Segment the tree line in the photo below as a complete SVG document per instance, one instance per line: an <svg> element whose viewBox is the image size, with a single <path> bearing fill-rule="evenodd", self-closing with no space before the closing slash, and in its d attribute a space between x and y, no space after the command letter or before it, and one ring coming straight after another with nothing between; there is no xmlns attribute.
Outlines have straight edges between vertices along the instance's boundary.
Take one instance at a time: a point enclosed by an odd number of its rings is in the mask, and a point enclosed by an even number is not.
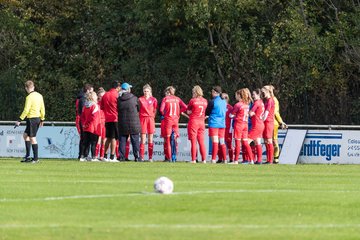
<svg viewBox="0 0 360 240"><path fill-rule="evenodd" d="M275 0L77 0L3 0L0 4L0 92L1 99L0 120L16 120L22 111L25 94L23 85L26 79L34 80L38 89L44 96L48 120L59 121L73 121L75 114L75 97L85 82L108 89L113 80L126 81L133 85L135 94L140 95L144 84L149 83L153 88L153 95L161 100L165 86L172 85L177 88L177 95L187 102L191 97L191 87L199 84L207 93L213 85L219 85L229 93L233 104L235 90L245 87L254 89L270 83L280 90L277 94L281 105L281 112L286 122L294 124L360 124L360 0L291 0L287 1Z"/></svg>

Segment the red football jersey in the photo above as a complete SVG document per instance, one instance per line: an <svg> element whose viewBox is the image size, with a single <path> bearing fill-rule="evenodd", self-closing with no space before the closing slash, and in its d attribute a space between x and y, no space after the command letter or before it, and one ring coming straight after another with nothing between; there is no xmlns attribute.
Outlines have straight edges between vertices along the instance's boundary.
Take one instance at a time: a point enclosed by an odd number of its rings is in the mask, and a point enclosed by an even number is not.
<svg viewBox="0 0 360 240"><path fill-rule="evenodd" d="M180 117L180 113L185 111L187 107L185 103L178 97L173 95L170 95L163 98L160 108L160 112L164 117L165 120L174 120L178 121Z"/></svg>
<svg viewBox="0 0 360 240"><path fill-rule="evenodd" d="M227 104L226 118L225 119L226 129L230 129L231 125L231 120L232 120L229 115L230 115L231 111L232 113L233 107L229 104Z"/></svg>
<svg viewBox="0 0 360 240"><path fill-rule="evenodd" d="M154 118L156 114L156 111L158 103L156 98L154 97L150 97L147 99L143 96L138 99L140 104L139 116L142 117L152 117Z"/></svg>
<svg viewBox="0 0 360 240"><path fill-rule="evenodd" d="M235 115L234 119L236 123L247 123L248 121L248 119L249 105L244 103L245 102L240 101L239 102L235 104L231 112L232 115Z"/></svg>
<svg viewBox="0 0 360 240"><path fill-rule="evenodd" d="M196 98L192 98L189 102L188 107L187 105L187 110L191 110L191 114L189 115L189 119L192 120L199 120L204 121L205 119L205 113L208 103L206 99L202 97L198 97Z"/></svg>
<svg viewBox="0 0 360 240"><path fill-rule="evenodd" d="M268 115L264 122L266 123L271 122L271 123L275 121L274 120L275 114L274 116L275 110L275 103L273 99L274 98L270 98L266 100L265 105L265 112L268 111Z"/></svg>
<svg viewBox="0 0 360 240"><path fill-rule="evenodd" d="M81 116L81 120L83 128L83 131L88 132L90 132L97 135L101 135L101 129L99 129L100 117L100 110L98 104L95 103L88 107L84 105Z"/></svg>
<svg viewBox="0 0 360 240"><path fill-rule="evenodd" d="M118 116L117 101L119 93L118 92L116 89L113 88L111 89L103 95L100 105L102 110L104 111L105 119L106 122L117 122L118 120Z"/></svg>
<svg viewBox="0 0 360 240"><path fill-rule="evenodd" d="M263 124L263 117L265 109L263 101L260 99L259 99L255 101L250 111L256 113L251 118L252 127L254 128L260 125L262 126Z"/></svg>

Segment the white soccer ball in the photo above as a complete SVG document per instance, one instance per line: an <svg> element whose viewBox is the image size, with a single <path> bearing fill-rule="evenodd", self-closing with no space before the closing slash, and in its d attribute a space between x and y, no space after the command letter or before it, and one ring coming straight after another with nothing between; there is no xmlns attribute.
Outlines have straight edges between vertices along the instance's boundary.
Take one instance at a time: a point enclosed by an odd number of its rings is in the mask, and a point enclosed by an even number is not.
<svg viewBox="0 0 360 240"><path fill-rule="evenodd" d="M154 183L154 188L155 192L163 194L169 194L173 192L174 185L172 181L172 180L168 179L170 178L164 177L159 177Z"/></svg>

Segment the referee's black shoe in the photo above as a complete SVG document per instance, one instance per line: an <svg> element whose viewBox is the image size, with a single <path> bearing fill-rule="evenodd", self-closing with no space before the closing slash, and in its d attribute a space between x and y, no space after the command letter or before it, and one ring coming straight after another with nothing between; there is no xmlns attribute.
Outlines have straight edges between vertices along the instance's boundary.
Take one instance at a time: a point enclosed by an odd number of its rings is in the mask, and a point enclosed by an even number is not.
<svg viewBox="0 0 360 240"><path fill-rule="evenodd" d="M29 157L24 157L20 162L24 163L28 163L32 161L33 160Z"/></svg>

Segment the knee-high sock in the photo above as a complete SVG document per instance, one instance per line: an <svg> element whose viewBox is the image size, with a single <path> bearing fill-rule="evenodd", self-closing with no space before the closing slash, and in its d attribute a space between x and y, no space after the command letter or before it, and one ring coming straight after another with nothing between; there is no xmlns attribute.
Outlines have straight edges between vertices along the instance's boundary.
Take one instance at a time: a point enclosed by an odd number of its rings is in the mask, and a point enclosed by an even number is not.
<svg viewBox="0 0 360 240"><path fill-rule="evenodd" d="M104 158L105 146L102 144L100 148L100 158Z"/></svg>
<svg viewBox="0 0 360 240"><path fill-rule="evenodd" d="M222 157L222 160L225 161L227 160L226 153L226 144L220 144L220 149Z"/></svg>
<svg viewBox="0 0 360 240"><path fill-rule="evenodd" d="M26 153L25 157L28 158L26 157L30 157L31 146L31 142L29 141L25 141Z"/></svg>
<svg viewBox="0 0 360 240"><path fill-rule="evenodd" d="M191 141L191 159L192 161L196 161L197 157L197 142L196 138L193 138L189 141Z"/></svg>
<svg viewBox="0 0 360 240"><path fill-rule="evenodd" d="M166 146L166 151L164 148L165 154L166 159L171 160L171 154L172 156L171 151L171 141L170 136L168 136L165 138Z"/></svg>
<svg viewBox="0 0 360 240"><path fill-rule="evenodd" d="M166 160L169 160L167 153L167 146L166 137L164 137L163 147L164 151L164 155Z"/></svg>
<svg viewBox="0 0 360 240"><path fill-rule="evenodd" d="M256 146L254 145L250 145L251 149L254 159L252 160L256 161Z"/></svg>
<svg viewBox="0 0 360 240"><path fill-rule="evenodd" d="M243 151L245 150L246 156L248 161L254 160L254 156L253 156L251 148L248 142L249 141L242 141Z"/></svg>
<svg viewBox="0 0 360 240"><path fill-rule="evenodd" d="M199 146L200 150L201 158L202 156L202 161L206 161L206 149L205 145L204 138L203 136L199 137L198 138Z"/></svg>
<svg viewBox="0 0 360 240"><path fill-rule="evenodd" d="M216 160L216 156L218 155L218 151L219 143L215 142L213 142L212 145L212 160Z"/></svg>
<svg viewBox="0 0 360 240"><path fill-rule="evenodd" d="M262 162L262 146L263 145L259 144L257 145L256 146L257 160L258 162Z"/></svg>
<svg viewBox="0 0 360 240"><path fill-rule="evenodd" d="M148 143L148 152L149 160L152 159L153 155L153 149L154 143Z"/></svg>
<svg viewBox="0 0 360 240"><path fill-rule="evenodd" d="M239 157L241 149L241 141L236 139L235 142L235 152L234 161L238 161L239 159Z"/></svg>
<svg viewBox="0 0 360 240"><path fill-rule="evenodd" d="M146 146L142 143L140 143L140 147L139 152L141 160L142 159L144 159L145 147Z"/></svg>
<svg viewBox="0 0 360 240"><path fill-rule="evenodd" d="M32 144L32 148L33 152L34 160L38 160L38 144Z"/></svg>
<svg viewBox="0 0 360 240"><path fill-rule="evenodd" d="M248 154L247 156L247 152L244 146L242 140L241 142L241 146L242 152L241 150L242 153L243 161L248 161L249 159Z"/></svg>
<svg viewBox="0 0 360 240"><path fill-rule="evenodd" d="M95 157L98 157L99 155L100 150L101 146L100 144L96 144L95 153Z"/></svg>
<svg viewBox="0 0 360 240"><path fill-rule="evenodd" d="M128 139L126 143L125 150L125 159L128 159L129 158L130 146L130 140Z"/></svg>
<svg viewBox="0 0 360 240"><path fill-rule="evenodd" d="M277 142L275 145L274 143L274 159L278 159L279 157L280 152L279 145Z"/></svg>
<svg viewBox="0 0 360 240"><path fill-rule="evenodd" d="M274 150L273 144L266 144L267 150L267 162L273 163L271 162L273 162L273 158Z"/></svg>
<svg viewBox="0 0 360 240"><path fill-rule="evenodd" d="M220 147L220 151L218 151L218 158L219 160L223 160L223 155L222 155L221 147ZM220 145L221 146L221 145Z"/></svg>
<svg viewBox="0 0 360 240"><path fill-rule="evenodd" d="M234 161L234 150L232 146L229 147L231 148L228 148L229 159L232 161L233 159Z"/></svg>

